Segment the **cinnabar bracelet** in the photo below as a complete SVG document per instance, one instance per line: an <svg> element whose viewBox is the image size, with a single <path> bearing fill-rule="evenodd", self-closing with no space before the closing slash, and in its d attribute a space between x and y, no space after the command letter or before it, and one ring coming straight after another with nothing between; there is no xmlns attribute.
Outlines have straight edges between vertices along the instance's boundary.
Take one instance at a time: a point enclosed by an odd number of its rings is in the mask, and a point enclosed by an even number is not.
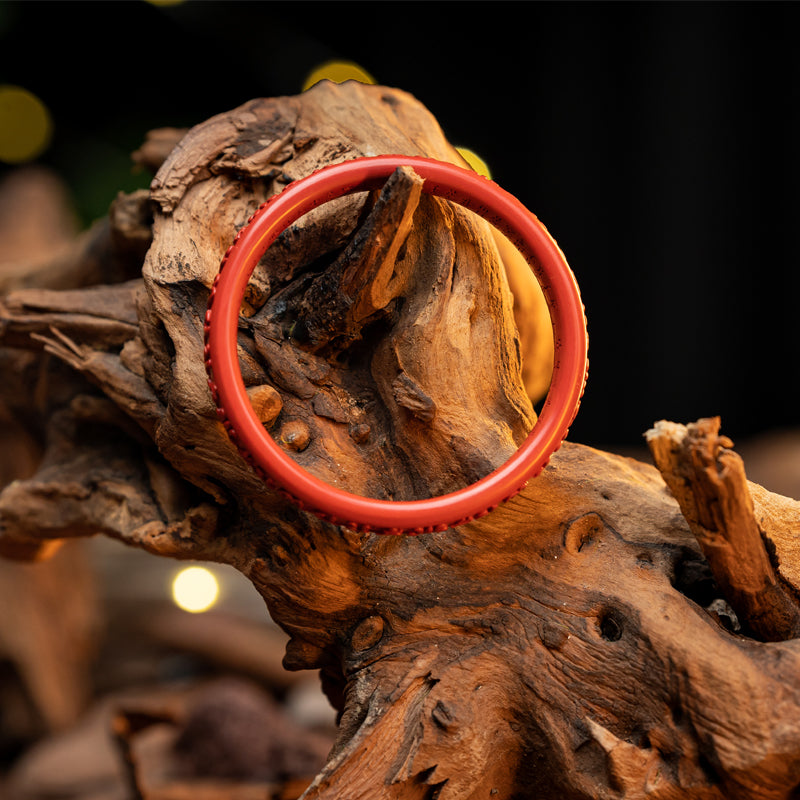
<svg viewBox="0 0 800 800"><path fill-rule="evenodd" d="M481 517L520 491L545 465L564 439L578 409L586 380L588 336L578 285L560 249L539 220L514 197L492 181L453 164L420 157L385 155L356 159L329 166L291 184L259 208L228 249L212 289L205 320L205 359L210 388L220 417L232 441L263 480L302 507L324 519L355 530L397 534L437 532ZM390 501L367 498L336 489L307 472L274 441L253 411L243 381L237 357L238 318L246 286L257 263L282 231L311 209L343 195L379 188L398 167L412 167L424 181L423 190L463 206L484 218L507 236L525 258L542 288L550 313L554 335L554 365L549 392L537 422L515 454L503 465L465 489L433 498L410 501Z"/></svg>

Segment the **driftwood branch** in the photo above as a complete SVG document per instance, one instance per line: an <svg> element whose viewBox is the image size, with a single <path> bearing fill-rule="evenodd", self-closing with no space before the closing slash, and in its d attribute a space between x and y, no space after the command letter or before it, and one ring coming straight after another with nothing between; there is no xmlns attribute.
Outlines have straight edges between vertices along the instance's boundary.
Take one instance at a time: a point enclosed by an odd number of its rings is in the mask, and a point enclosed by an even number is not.
<svg viewBox="0 0 800 800"><path fill-rule="evenodd" d="M430 114L408 95L383 87L322 84L298 97L256 100L190 130L161 165L150 190L151 241L136 281L55 295L40 289L12 292L3 301L1 335L10 359L34 358L39 372L19 371L7 403L20 409L55 369L69 374L30 420L48 423L40 469L0 494L0 541L7 554L30 556L63 537L102 533L162 555L230 562L249 577L288 636L284 667L320 670L323 686L340 717L337 745L304 798L512 798L702 800L789 799L800 785L800 646L794 637L794 592L800 584L799 504L748 483L714 428L674 438L679 428L662 423L650 437L659 468L568 442L521 494L478 522L422 537L383 537L332 526L302 512L260 482L229 441L215 414L204 371L202 322L211 283L234 233L269 195L320 166L359 155L398 151L461 162ZM420 194L415 175L400 171L381 190L319 207L283 234L255 271L240 320L240 362L247 387L266 427L306 469L349 492L407 500L458 489L504 462L535 422L534 404L545 390L553 355L549 321L528 269L486 222L439 199ZM95 300L127 296L124 309Z"/></svg>
<svg viewBox="0 0 800 800"><path fill-rule="evenodd" d="M717 583L737 614L755 636L768 641L778 641L800 636L800 602L796 591L783 580L771 561L769 542L757 521L741 458L732 450L732 441L719 435L720 419L705 419L688 426L660 423L646 435L652 455L700 546Z"/></svg>

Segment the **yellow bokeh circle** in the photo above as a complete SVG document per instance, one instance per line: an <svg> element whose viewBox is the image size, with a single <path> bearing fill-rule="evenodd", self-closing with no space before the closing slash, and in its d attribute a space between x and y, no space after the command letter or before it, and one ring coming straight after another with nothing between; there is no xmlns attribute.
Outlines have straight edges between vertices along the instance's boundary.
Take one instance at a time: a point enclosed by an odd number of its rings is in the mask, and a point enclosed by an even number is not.
<svg viewBox="0 0 800 800"><path fill-rule="evenodd" d="M457 147L456 149L474 171L487 178L491 178L491 173L487 163L471 149L462 147Z"/></svg>
<svg viewBox="0 0 800 800"><path fill-rule="evenodd" d="M41 100L28 90L18 86L0 85L0 161L16 164L32 161L44 152L50 144L53 128L50 113Z"/></svg>
<svg viewBox="0 0 800 800"><path fill-rule="evenodd" d="M337 60L333 60L321 64L309 73L303 84L302 91L305 91L322 80L328 80L335 83L341 83L348 80L352 80L367 84L375 84L376 80L363 68L354 62Z"/></svg>
<svg viewBox="0 0 800 800"><path fill-rule="evenodd" d="M175 577L172 584L172 596L174 601L181 609L193 613L199 613L209 610L216 602L219 595L219 585L215 576L211 571L203 567L194 566L183 569Z"/></svg>

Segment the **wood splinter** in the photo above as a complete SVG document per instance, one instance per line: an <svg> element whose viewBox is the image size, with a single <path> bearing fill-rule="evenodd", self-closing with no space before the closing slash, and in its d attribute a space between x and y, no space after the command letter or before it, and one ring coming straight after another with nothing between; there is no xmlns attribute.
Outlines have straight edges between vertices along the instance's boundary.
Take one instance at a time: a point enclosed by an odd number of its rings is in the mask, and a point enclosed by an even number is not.
<svg viewBox="0 0 800 800"><path fill-rule="evenodd" d="M800 603L794 590L784 582L774 568L767 550L764 534L757 521L741 457L731 449L734 445L727 437L719 435L720 419L716 417L699 420L687 426L665 421L658 422L646 435L648 446L657 466L678 503L709 564L715 580L739 618L754 636L765 641L782 641L800 636Z"/></svg>

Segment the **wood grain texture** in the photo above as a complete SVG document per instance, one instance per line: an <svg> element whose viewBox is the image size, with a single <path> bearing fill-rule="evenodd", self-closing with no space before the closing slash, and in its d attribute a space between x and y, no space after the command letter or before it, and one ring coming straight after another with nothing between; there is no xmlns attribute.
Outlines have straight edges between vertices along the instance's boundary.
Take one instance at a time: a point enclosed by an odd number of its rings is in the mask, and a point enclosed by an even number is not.
<svg viewBox="0 0 800 800"><path fill-rule="evenodd" d="M162 555L230 562L249 577L288 636L284 667L320 670L324 689L340 716L338 739L326 765L302 797L377 800L512 798L575 800L790 800L800 783L800 649L792 625L756 635L758 610L738 601L733 569L718 573L697 530L709 531L707 470L684 471L700 456L705 468L730 461L709 438L655 466L567 442L522 493L478 522L421 537L384 537L335 527L301 511L261 484L228 440L215 414L203 365L203 317L211 283L234 233L267 197L317 167L356 156L400 151L462 163L431 115L413 97L392 88L321 83L301 96L255 100L191 129L165 159L151 184L152 240L135 283L99 287L106 304L82 289L73 294L15 293L2 301L2 335L15 346L68 366L72 376L42 414L49 424L45 456L37 473L0 494L0 545L7 554L33 554L49 540L102 533ZM545 387L552 361L549 321L488 224L438 199L419 194L415 175L400 171L380 191L322 206L283 234L257 268L241 318L239 344L244 383L264 402L265 424L303 466L336 486L374 497L410 499L457 489L504 462L535 421L533 404ZM736 483L712 496L732 500L713 520L720 537L730 533L731 565L761 542L756 557L791 600L798 584L797 503L755 486L732 468ZM123 314L110 300L126 291L130 300ZM34 385L17 381L15 402Z"/></svg>

